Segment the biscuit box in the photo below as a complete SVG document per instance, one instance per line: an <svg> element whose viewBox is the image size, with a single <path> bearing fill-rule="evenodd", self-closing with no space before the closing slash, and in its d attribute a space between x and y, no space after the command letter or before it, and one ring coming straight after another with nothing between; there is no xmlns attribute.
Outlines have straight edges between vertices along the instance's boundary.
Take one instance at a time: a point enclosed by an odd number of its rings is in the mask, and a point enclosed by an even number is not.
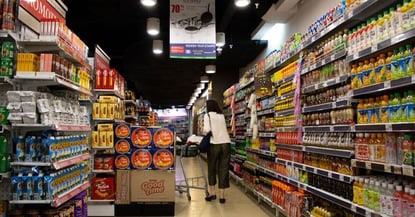
<svg viewBox="0 0 415 217"><path fill-rule="evenodd" d="M153 138L151 128L141 127L132 127L131 130L131 134L130 139L131 137L131 143L133 147L138 148L142 148L147 149L151 148L151 146Z"/></svg>
<svg viewBox="0 0 415 217"><path fill-rule="evenodd" d="M118 154L130 154L132 150L132 148L131 141L128 139L116 139L115 142L114 146L115 148L115 153Z"/></svg>
<svg viewBox="0 0 415 217"><path fill-rule="evenodd" d="M115 169L118 170L129 170L131 167L131 162L130 160L131 158L130 154L116 154L115 157L114 161Z"/></svg>
<svg viewBox="0 0 415 217"><path fill-rule="evenodd" d="M174 148L175 141L175 137L174 128L171 127L167 128L148 128L151 129L153 138L152 147L155 148Z"/></svg>
<svg viewBox="0 0 415 217"><path fill-rule="evenodd" d="M152 149L134 148L130 156L130 159L131 169L146 170L151 170L153 167L152 163L153 161L153 156L151 150Z"/></svg>
<svg viewBox="0 0 415 217"><path fill-rule="evenodd" d="M115 181L113 177L93 177L92 180L91 184L92 186L91 199L96 200L108 200L115 199Z"/></svg>
<svg viewBox="0 0 415 217"><path fill-rule="evenodd" d="M175 168L175 155L174 148L162 148L164 149L158 148L153 148L152 150L151 148L152 160L152 168L150 169L157 170L174 170Z"/></svg>
<svg viewBox="0 0 415 217"><path fill-rule="evenodd" d="M116 123L118 124L114 124L114 138L115 140L120 139L125 139L130 138L131 128L129 124L125 124L125 123L120 124Z"/></svg>
<svg viewBox="0 0 415 217"><path fill-rule="evenodd" d="M149 170L132 170L130 184L131 182L131 202L174 202L175 198L175 171Z"/></svg>

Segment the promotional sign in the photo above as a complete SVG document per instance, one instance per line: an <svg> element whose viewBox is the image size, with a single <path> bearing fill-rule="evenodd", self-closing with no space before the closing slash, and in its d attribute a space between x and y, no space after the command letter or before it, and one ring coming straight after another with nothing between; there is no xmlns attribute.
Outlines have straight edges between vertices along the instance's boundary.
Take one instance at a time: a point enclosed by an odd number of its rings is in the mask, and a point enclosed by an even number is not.
<svg viewBox="0 0 415 217"><path fill-rule="evenodd" d="M47 0L39 0L35 1L19 1L19 4L24 8L37 19L39 20L46 19L58 19L60 22L65 23L65 19L63 15L56 10Z"/></svg>
<svg viewBox="0 0 415 217"><path fill-rule="evenodd" d="M170 57L173 58L200 59L216 59L216 42L215 7L215 0L170 0Z"/></svg>

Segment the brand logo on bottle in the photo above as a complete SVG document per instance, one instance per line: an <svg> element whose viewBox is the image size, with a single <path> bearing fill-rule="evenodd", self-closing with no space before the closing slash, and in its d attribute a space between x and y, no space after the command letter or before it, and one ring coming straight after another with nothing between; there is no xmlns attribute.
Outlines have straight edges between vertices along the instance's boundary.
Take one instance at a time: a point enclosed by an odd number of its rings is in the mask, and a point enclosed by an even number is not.
<svg viewBox="0 0 415 217"><path fill-rule="evenodd" d="M159 181L155 180L149 180L147 181L142 183L141 188L145 193L147 197L148 196L154 194L160 193L164 193L165 189L164 182L166 181L162 180Z"/></svg>

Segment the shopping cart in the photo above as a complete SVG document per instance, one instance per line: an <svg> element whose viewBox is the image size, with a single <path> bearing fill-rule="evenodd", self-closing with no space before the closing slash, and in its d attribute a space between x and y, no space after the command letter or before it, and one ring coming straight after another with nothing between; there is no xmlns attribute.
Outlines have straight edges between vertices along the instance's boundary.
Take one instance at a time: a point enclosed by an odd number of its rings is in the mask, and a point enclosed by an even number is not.
<svg viewBox="0 0 415 217"><path fill-rule="evenodd" d="M176 186L175 188L180 194L185 192L189 201L191 200L190 190L191 188L205 190L206 197L209 195L208 190L208 184L200 153L197 148L199 140L198 138L193 137L189 137L188 141L183 145L182 145L179 157L179 165L182 171L183 179L176 180ZM201 175L194 177L187 177L186 172L184 165L184 160L190 158L197 158L198 163ZM180 171L177 168L176 171ZM196 150L193 149L196 147ZM189 150L192 149L194 150Z"/></svg>

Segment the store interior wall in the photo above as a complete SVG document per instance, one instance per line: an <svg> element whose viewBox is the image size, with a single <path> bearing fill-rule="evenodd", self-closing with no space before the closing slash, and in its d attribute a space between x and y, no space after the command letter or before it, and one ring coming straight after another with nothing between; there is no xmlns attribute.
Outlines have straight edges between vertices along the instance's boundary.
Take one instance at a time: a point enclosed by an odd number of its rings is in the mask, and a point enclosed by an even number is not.
<svg viewBox="0 0 415 217"><path fill-rule="evenodd" d="M297 32L304 34L309 26L326 12L334 7L339 4L340 0L301 0L297 5L297 10L294 16L290 17L287 22L283 24L279 24L280 26L274 30L275 34L271 33L264 39L268 39L268 45L266 49L254 60L245 67L240 69L240 76L246 71L251 68L262 59L266 57L271 51L276 50L280 50L280 46L292 35Z"/></svg>
<svg viewBox="0 0 415 217"><path fill-rule="evenodd" d="M233 69L230 69L226 70L222 70L219 72L217 72L211 77L212 81L212 92L210 98L216 100L218 103L220 108L223 108L223 94L225 90L231 86L236 83L238 83L239 79L238 70Z"/></svg>

